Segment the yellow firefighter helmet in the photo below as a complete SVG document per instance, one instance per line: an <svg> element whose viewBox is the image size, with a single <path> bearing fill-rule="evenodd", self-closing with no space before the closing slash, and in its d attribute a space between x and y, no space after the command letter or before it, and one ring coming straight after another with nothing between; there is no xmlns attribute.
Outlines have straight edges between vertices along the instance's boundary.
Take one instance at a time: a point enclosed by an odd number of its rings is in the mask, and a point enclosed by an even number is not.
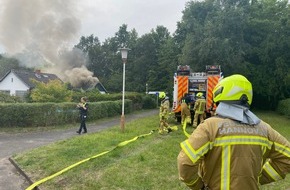
<svg viewBox="0 0 290 190"><path fill-rule="evenodd" d="M196 97L200 98L204 95L202 94L204 93L200 92L196 94Z"/></svg>
<svg viewBox="0 0 290 190"><path fill-rule="evenodd" d="M165 92L159 92L159 97L160 99L164 99L166 96Z"/></svg>
<svg viewBox="0 0 290 190"><path fill-rule="evenodd" d="M214 102L231 101L240 101L240 103L245 104L251 105L252 101L253 94L252 91L252 85L248 80L247 78L243 76L238 74L234 74L219 81L213 91L213 98Z"/></svg>

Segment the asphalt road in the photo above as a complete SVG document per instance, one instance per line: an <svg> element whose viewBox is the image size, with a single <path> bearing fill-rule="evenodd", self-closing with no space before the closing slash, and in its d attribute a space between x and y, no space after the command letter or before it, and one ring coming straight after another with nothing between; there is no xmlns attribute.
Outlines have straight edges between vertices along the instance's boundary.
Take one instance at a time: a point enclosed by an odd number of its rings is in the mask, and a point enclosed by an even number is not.
<svg viewBox="0 0 290 190"><path fill-rule="evenodd" d="M61 140L67 139L74 136L79 135L75 133L79 126L76 124L76 128L71 129L59 130L46 131L38 132L30 132L11 134L1 132L0 128L0 190L23 190L30 185L28 181L23 177L9 160L10 157L15 154L24 152L34 148L42 146ZM120 124L120 117L111 118L93 123L88 124L88 133L94 133L100 131L109 127L115 126ZM125 115L125 121L128 122L137 119L156 114L158 114L158 109L139 112L134 114Z"/></svg>

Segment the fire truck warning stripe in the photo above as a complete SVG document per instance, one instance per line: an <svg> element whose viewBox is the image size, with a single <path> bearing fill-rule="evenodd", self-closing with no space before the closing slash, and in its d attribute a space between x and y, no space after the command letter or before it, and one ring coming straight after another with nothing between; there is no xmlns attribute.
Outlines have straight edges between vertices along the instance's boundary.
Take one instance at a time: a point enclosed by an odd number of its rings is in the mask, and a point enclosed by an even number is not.
<svg viewBox="0 0 290 190"><path fill-rule="evenodd" d="M188 85L188 78L186 77L178 77L178 85L180 89L178 92L178 98L181 98L186 91L187 93Z"/></svg>
<svg viewBox="0 0 290 190"><path fill-rule="evenodd" d="M208 99L207 104L207 108L210 108L212 105L213 99L212 101L213 95L212 93L214 88L218 82L218 81L220 77L218 76L209 76L208 79L208 86L207 101Z"/></svg>
<svg viewBox="0 0 290 190"><path fill-rule="evenodd" d="M213 77L208 77L208 85L210 88L208 89L212 90L214 90L212 89L216 86L217 82L218 84L219 76L211 76Z"/></svg>

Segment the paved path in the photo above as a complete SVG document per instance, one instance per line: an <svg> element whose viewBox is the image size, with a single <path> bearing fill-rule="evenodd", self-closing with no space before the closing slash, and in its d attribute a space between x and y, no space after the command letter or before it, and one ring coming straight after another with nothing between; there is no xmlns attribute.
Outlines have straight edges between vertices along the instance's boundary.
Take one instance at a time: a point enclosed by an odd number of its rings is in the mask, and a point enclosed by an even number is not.
<svg viewBox="0 0 290 190"><path fill-rule="evenodd" d="M18 172L8 159L14 154L20 153L24 151L48 144L53 142L65 139L72 137L76 135L76 130L78 129L78 125L76 125L76 128L63 130L57 130L38 132L19 133L15 134L0 133L0 190L23 190L29 186L29 182L21 175ZM115 126L120 124L120 117L114 117L91 124L88 125L88 132L91 133L100 131L109 127ZM139 112L134 114L126 115L126 122L148 116L153 115L158 113L157 109Z"/></svg>

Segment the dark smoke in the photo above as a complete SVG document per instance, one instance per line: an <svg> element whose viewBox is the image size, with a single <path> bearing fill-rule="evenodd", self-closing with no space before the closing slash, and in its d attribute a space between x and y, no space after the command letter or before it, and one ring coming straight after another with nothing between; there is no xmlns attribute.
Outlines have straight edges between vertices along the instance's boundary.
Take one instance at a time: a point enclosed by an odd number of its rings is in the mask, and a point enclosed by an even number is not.
<svg viewBox="0 0 290 190"><path fill-rule="evenodd" d="M87 68L83 66L79 68L73 68L72 70L68 70L65 72L66 76L68 76L69 81L68 82L73 86L77 88L81 88L85 89L92 88L99 82L97 78L95 77L93 77L93 73L88 70L87 69Z"/></svg>
<svg viewBox="0 0 290 190"><path fill-rule="evenodd" d="M72 82L73 87L80 87L79 84L84 84L87 86L94 86L98 81L97 77L93 77L93 73L86 68L87 60L83 53L77 49L70 50L67 46L72 46L71 42L76 40L79 34L81 27L80 15L78 9L78 3L82 1L70 0L1 0L0 9L1 18L0 23L0 42L4 47L8 55L15 57L19 60L22 66L38 69L44 71L53 73L60 77L65 82ZM77 82L76 79L81 80Z"/></svg>

